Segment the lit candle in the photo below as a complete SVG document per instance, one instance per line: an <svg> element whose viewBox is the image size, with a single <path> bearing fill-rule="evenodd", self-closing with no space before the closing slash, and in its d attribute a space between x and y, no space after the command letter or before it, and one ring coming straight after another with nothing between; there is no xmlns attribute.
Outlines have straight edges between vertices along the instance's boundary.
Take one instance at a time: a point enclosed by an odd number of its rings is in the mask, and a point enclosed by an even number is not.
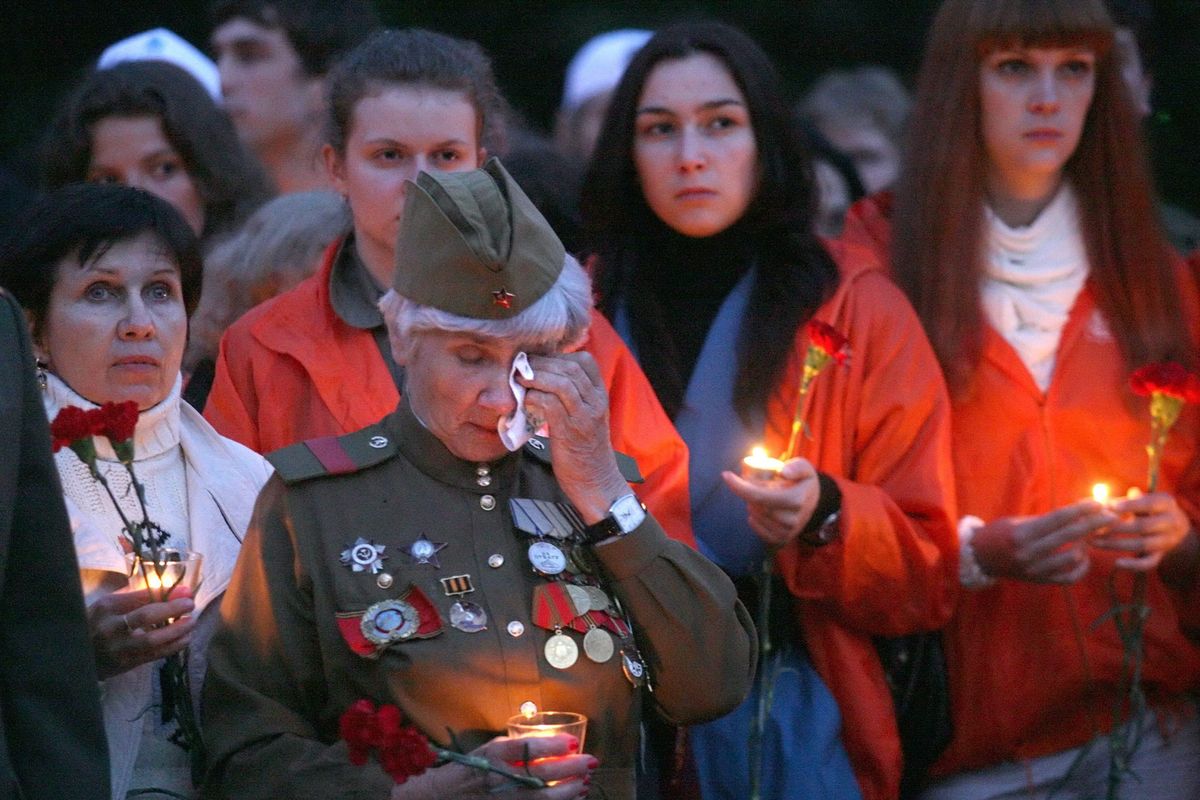
<svg viewBox="0 0 1200 800"><path fill-rule="evenodd" d="M582 752L586 733L587 719L585 715L573 712L531 711L527 708L523 708L522 713L512 717L507 722L507 732L510 737L546 737L562 734L574 736L578 742L579 752Z"/></svg>
<svg viewBox="0 0 1200 800"><path fill-rule="evenodd" d="M749 479L764 482L777 478L784 465L782 461L767 455L764 447L757 446L751 449L751 454L743 458L743 475Z"/></svg>
<svg viewBox="0 0 1200 800"><path fill-rule="evenodd" d="M1107 505L1110 499L1111 492L1108 484L1101 482L1093 485L1092 490L1092 496L1094 500L1102 505Z"/></svg>

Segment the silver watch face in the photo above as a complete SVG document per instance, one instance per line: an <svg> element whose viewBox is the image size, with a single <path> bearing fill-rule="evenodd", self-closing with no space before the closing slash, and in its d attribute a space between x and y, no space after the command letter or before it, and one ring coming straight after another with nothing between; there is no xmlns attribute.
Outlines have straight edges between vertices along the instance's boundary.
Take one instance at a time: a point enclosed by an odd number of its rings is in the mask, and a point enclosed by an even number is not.
<svg viewBox="0 0 1200 800"><path fill-rule="evenodd" d="M616 500L610 508L610 514L616 522L624 534L628 534L641 525L647 514L634 494L628 494Z"/></svg>

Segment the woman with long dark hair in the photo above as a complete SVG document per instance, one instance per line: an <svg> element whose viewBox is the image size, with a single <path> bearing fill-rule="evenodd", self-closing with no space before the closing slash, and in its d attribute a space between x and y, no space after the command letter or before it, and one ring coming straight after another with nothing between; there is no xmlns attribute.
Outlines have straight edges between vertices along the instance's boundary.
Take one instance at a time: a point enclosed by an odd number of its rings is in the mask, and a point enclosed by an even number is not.
<svg viewBox="0 0 1200 800"><path fill-rule="evenodd" d="M790 594L776 595L772 637L784 650L761 667L776 684L766 742L765 797L892 797L898 790L902 760L891 698L870 638L935 628L949 615L953 594L948 451L948 401L931 351L902 295L861 252L826 248L812 232L815 202L809 163L792 123L774 69L760 48L740 32L718 23L685 23L662 30L635 57L615 93L584 188L583 215L601 291L601 307L628 341L689 447L691 502L695 534L703 550L747 588L768 556ZM826 322L847 335L854 355L847 367L831 368L813 384L804 412L813 434L770 483L749 482L732 473L755 441L782 453L788 440L810 338L805 323ZM758 692L733 715L692 731L695 760L706 797L749 796L747 743Z"/></svg>
<svg viewBox="0 0 1200 800"><path fill-rule="evenodd" d="M951 387L955 413L954 449L960 522L962 599L946 634L955 734L935 772L941 779L926 795L932 798L1102 796L1195 798L1200 731L1190 693L1200 684L1200 651L1184 634L1195 615L1194 592L1200 543L1191 528L1198 512L1197 411L1185 408L1166 444L1157 492L1147 485L1146 445L1151 435L1149 402L1130 390L1130 374L1146 364L1171 361L1195 367L1196 292L1157 227L1136 112L1118 71L1111 21L1099 0L948 0L935 19L919 81L912 141L896 194L893 227L878 202L858 209L846 235L892 253L895 275L917 310ZM1111 609L1129 603L1137 572L1145 583L1145 607L1119 613L1146 614L1139 644L1118 633ZM1096 482L1107 482L1121 499L1102 508L1087 497Z"/></svg>

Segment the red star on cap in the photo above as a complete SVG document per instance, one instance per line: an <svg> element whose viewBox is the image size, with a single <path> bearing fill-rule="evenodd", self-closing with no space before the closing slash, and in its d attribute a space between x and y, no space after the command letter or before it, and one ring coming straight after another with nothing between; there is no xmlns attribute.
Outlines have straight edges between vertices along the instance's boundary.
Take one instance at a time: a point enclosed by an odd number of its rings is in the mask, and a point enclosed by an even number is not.
<svg viewBox="0 0 1200 800"><path fill-rule="evenodd" d="M516 295L509 292L503 287L492 292L493 301L494 305L500 306L508 309L512 307L512 301Z"/></svg>

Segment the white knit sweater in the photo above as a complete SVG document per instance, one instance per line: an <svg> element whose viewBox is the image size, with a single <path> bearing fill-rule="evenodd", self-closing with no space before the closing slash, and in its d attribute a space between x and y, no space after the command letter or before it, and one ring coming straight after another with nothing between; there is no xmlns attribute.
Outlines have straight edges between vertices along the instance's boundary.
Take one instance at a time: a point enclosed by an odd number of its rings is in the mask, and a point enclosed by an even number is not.
<svg viewBox="0 0 1200 800"><path fill-rule="evenodd" d="M205 611L226 587L259 489L270 475L270 467L259 455L217 434L195 410L180 400L181 382L178 378L169 397L139 415L134 438L136 475L146 490L146 503L151 519L170 533L169 546L196 550L204 556L201 586L195 597L198 630L216 619ZM186 753L166 740L174 728L160 725L157 705L160 700L157 664L146 664L103 681L103 706L110 753L113 795L120 800L131 789L154 787L193 797ZM80 569L124 573L125 566L120 539L123 524L108 495L74 453L65 447L55 457L71 518ZM105 438L95 438L98 466L130 521L142 520L141 509L124 466L120 464ZM51 420L64 406L95 407L55 376L49 374L43 401ZM192 644L189 664L195 690L203 676L204 652Z"/></svg>

